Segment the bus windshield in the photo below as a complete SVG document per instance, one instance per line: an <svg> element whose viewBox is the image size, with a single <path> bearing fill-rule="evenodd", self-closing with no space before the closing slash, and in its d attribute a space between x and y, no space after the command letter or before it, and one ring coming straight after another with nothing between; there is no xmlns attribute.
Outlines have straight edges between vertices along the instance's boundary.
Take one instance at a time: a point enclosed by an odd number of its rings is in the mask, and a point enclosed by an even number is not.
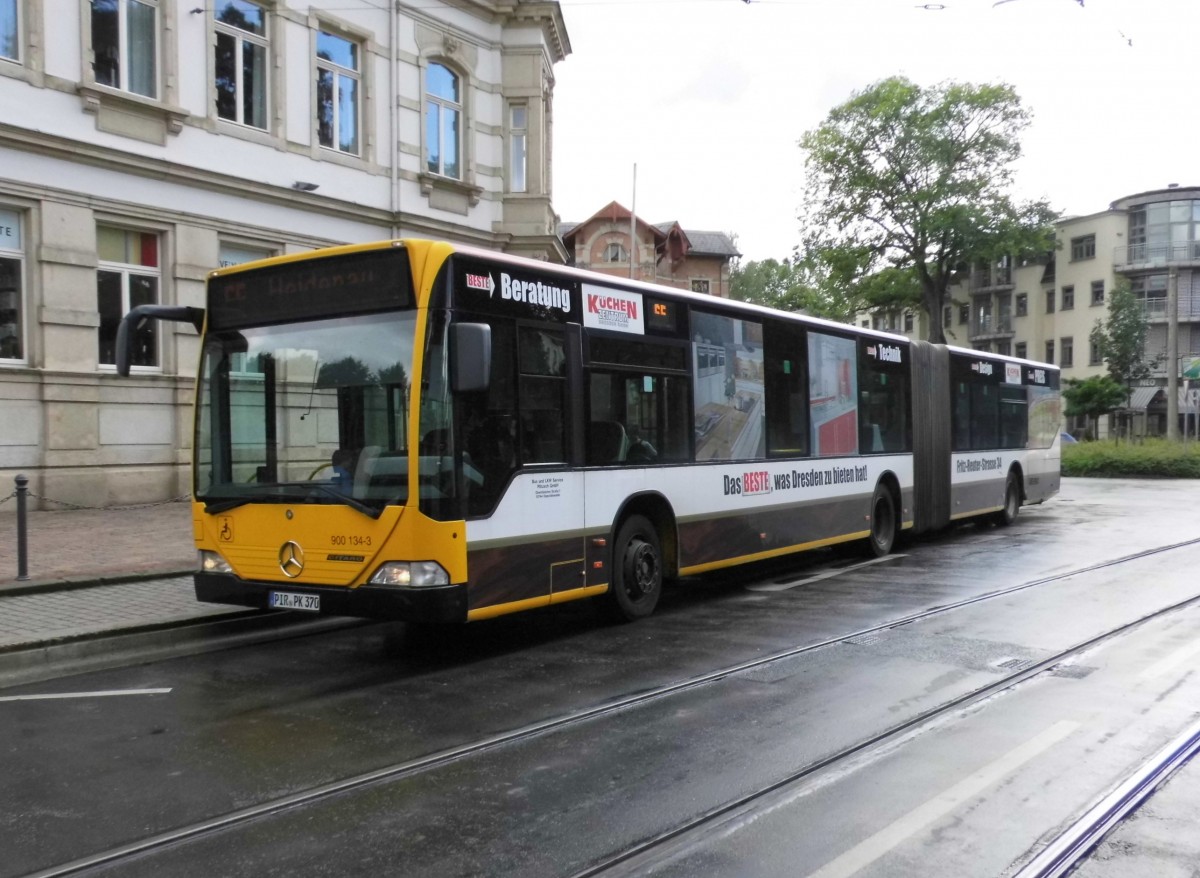
<svg viewBox="0 0 1200 878"><path fill-rule="evenodd" d="M417 312L410 310L209 332L206 336L199 382L195 445L195 494L211 513L250 502L307 502L349 505L376 518L385 504L406 503L408 406Z"/></svg>

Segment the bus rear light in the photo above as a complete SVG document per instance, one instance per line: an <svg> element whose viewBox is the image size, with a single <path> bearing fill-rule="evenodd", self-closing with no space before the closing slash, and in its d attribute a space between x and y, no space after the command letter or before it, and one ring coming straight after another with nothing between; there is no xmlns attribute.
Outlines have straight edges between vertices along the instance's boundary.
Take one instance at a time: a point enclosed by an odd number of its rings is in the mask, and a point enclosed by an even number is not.
<svg viewBox="0 0 1200 878"><path fill-rule="evenodd" d="M209 573L232 574L233 570L229 563L218 553L211 551L202 550L198 552L199 558L199 567L202 572Z"/></svg>
<svg viewBox="0 0 1200 878"><path fill-rule="evenodd" d="M595 538L592 542L593 546L598 547L607 547L607 538Z"/></svg>
<svg viewBox="0 0 1200 878"><path fill-rule="evenodd" d="M430 561L421 561L417 562L387 562L371 577L370 584L377 585L412 587L441 586L450 584L449 574L438 563Z"/></svg>
<svg viewBox="0 0 1200 878"><path fill-rule="evenodd" d="M592 564L594 569L603 569L604 565L604 561L596 561Z"/></svg>

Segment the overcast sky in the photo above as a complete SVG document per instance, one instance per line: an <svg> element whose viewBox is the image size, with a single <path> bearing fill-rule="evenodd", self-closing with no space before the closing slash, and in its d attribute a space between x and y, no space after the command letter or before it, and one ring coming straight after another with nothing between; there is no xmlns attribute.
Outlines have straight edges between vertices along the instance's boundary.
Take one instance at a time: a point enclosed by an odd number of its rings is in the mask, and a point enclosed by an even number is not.
<svg viewBox="0 0 1200 878"><path fill-rule="evenodd" d="M925 86L944 81L1011 83L1033 115L1017 170L1017 197L1049 199L1053 208L1072 214L1098 213L1119 197L1172 184L1200 185L1200 58L1200 0L1083 0L953 0L927 4L906 0L565 0L560 0L573 52L555 68L554 206L564 221L582 221L613 200L632 206L636 163L636 213L652 223L676 220L686 229L733 232L745 259L785 258L799 241L797 216L803 185L803 157L797 143L803 133L820 125L832 108L881 78L901 74Z"/></svg>

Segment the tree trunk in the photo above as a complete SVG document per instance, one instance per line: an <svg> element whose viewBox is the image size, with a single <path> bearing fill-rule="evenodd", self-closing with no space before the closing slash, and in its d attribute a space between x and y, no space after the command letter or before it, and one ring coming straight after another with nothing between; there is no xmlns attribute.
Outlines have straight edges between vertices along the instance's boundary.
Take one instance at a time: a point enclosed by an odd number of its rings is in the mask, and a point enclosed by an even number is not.
<svg viewBox="0 0 1200 878"><path fill-rule="evenodd" d="M943 327L942 312L944 297L943 291L937 289L930 278L923 278L922 287L922 301L929 323L928 341L935 344L945 344L946 340Z"/></svg>

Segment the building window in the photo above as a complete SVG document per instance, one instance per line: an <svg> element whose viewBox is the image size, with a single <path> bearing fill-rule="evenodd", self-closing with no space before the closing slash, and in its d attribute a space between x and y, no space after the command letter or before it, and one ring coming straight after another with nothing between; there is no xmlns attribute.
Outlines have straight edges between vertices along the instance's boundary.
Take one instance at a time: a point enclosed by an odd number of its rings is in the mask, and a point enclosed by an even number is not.
<svg viewBox="0 0 1200 878"><path fill-rule="evenodd" d="M158 40L159 0L91 0L91 43L95 81L99 84L151 98L157 98Z"/></svg>
<svg viewBox="0 0 1200 878"><path fill-rule="evenodd" d="M628 258L626 248L620 242L610 242L605 246L604 259L605 262L627 262Z"/></svg>
<svg viewBox="0 0 1200 878"><path fill-rule="evenodd" d="M870 321L868 320L862 320L861 323L862 328L869 329L870 327Z"/></svg>
<svg viewBox="0 0 1200 878"><path fill-rule="evenodd" d="M1014 355L1018 358L1024 359L1027 358L1027 342L1016 342L1014 349Z"/></svg>
<svg viewBox="0 0 1200 878"><path fill-rule="evenodd" d="M510 107L510 172L509 183L511 192L527 192L528 110L525 104L515 104Z"/></svg>
<svg viewBox="0 0 1200 878"><path fill-rule="evenodd" d="M904 314L904 332L912 332L914 327L914 317L911 311L906 311Z"/></svg>
<svg viewBox="0 0 1200 878"><path fill-rule="evenodd" d="M1071 261L1075 261L1094 258L1096 253L1095 244L1095 234L1071 239Z"/></svg>
<svg viewBox="0 0 1200 878"><path fill-rule="evenodd" d="M1161 318L1166 316L1168 274L1154 274L1134 277L1130 279L1130 287L1135 297L1142 305L1148 318Z"/></svg>
<svg viewBox="0 0 1200 878"><path fill-rule="evenodd" d="M943 313L943 327L950 327L952 322L953 309L950 307L945 307Z"/></svg>
<svg viewBox="0 0 1200 878"><path fill-rule="evenodd" d="M360 102L361 98L360 47L358 42L320 30L317 39L317 116L319 146L354 155L360 154Z"/></svg>
<svg viewBox="0 0 1200 878"><path fill-rule="evenodd" d="M1006 341L997 342L997 353L1004 356L1008 356L1011 355L1011 343Z"/></svg>
<svg viewBox="0 0 1200 878"><path fill-rule="evenodd" d="M1091 305L1096 306L1103 305L1105 300L1105 282L1102 280L1091 282Z"/></svg>
<svg viewBox="0 0 1200 878"><path fill-rule="evenodd" d="M0 209L0 361L22 362L25 358L24 339L23 255L20 215L14 211Z"/></svg>
<svg viewBox="0 0 1200 878"><path fill-rule="evenodd" d="M1093 341L1089 341L1089 366L1097 366L1102 364L1102 359L1100 355L1100 351L1098 345Z"/></svg>
<svg viewBox="0 0 1200 878"><path fill-rule="evenodd" d="M20 7L19 0L0 0L0 57L14 61L20 61L21 24L20 19Z"/></svg>
<svg viewBox="0 0 1200 878"><path fill-rule="evenodd" d="M1069 367L1073 366L1073 337L1065 337L1061 339L1060 354L1060 365L1063 367Z"/></svg>
<svg viewBox="0 0 1200 878"><path fill-rule="evenodd" d="M100 226L97 230L97 245L99 261L97 276L98 308L100 321L99 334L99 362L104 365L115 365L117 328L123 316L135 306L158 303L161 271L159 265L159 238L157 234ZM159 365L157 321L147 321L142 327L136 330L131 364L140 367L155 367Z"/></svg>
<svg viewBox="0 0 1200 878"><path fill-rule="evenodd" d="M992 302L990 298L977 300L977 321L975 326L973 327L972 334L988 334L995 331L992 321Z"/></svg>
<svg viewBox="0 0 1200 878"><path fill-rule="evenodd" d="M454 179L462 179L461 151L462 111L461 80L449 68L437 63L431 63L426 71L425 134L426 169L430 173Z"/></svg>
<svg viewBox="0 0 1200 878"><path fill-rule="evenodd" d="M708 279L699 278L690 280L690 288L692 292L706 294L710 294L710 280Z"/></svg>
<svg viewBox="0 0 1200 878"><path fill-rule="evenodd" d="M258 129L267 129L267 23L265 9L247 0L219 0L215 12L216 45L215 50L215 81L217 113L220 118Z"/></svg>
<svg viewBox="0 0 1200 878"><path fill-rule="evenodd" d="M221 242L219 246L218 267L222 268L267 258L277 255L275 251L268 249Z"/></svg>
<svg viewBox="0 0 1200 878"><path fill-rule="evenodd" d="M1026 316L1028 312L1028 294L1024 293L1019 293L1016 297L1016 316L1021 317Z"/></svg>
<svg viewBox="0 0 1200 878"><path fill-rule="evenodd" d="M959 306L958 321L959 325L965 325L969 322L970 308L969 304L963 304Z"/></svg>
<svg viewBox="0 0 1200 878"><path fill-rule="evenodd" d="M1052 340L1045 342L1045 356L1044 360L1046 363L1053 364L1054 360L1055 342Z"/></svg>
<svg viewBox="0 0 1200 878"><path fill-rule="evenodd" d="M1061 311L1073 310L1074 304L1074 289L1073 285L1069 285L1062 288Z"/></svg>
<svg viewBox="0 0 1200 878"><path fill-rule="evenodd" d="M1046 313L1051 314L1055 312L1055 291L1051 289L1046 291Z"/></svg>

